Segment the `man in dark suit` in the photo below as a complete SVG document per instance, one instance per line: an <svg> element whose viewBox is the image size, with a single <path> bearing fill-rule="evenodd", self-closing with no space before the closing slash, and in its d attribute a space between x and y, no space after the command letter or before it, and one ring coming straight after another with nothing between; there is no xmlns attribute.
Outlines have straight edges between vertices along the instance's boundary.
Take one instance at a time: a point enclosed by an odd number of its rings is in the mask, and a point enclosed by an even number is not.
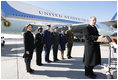
<svg viewBox="0 0 118 80"><path fill-rule="evenodd" d="M30 65L33 53L34 47L34 38L32 32L31 34L32 26L31 24L28 24L26 27L27 32L24 33L24 42L25 52L23 56L23 57L25 60L27 72L32 73L34 73L32 72L35 70L31 69Z"/></svg>
<svg viewBox="0 0 118 80"><path fill-rule="evenodd" d="M43 29L44 28L40 27L38 28L38 32L35 36L35 40L36 52L36 64L39 66L43 65L42 62L42 56L41 58L43 47L44 39L44 35L42 33Z"/></svg>
<svg viewBox="0 0 118 80"><path fill-rule="evenodd" d="M83 61L85 65L85 75L91 78L96 78L96 76L93 71L94 66L99 65L97 64L101 64L101 60L100 47L98 42L95 41L99 38L97 37L102 37L104 36L100 36L98 33L98 31L96 27L95 28L96 21L96 17L90 17L89 24L84 30L85 44L84 56Z"/></svg>
<svg viewBox="0 0 118 80"><path fill-rule="evenodd" d="M49 63L53 61L49 60L49 56L52 43L51 36L51 34L50 29L51 25L47 25L47 30L44 31L44 44L45 56L45 60L48 64Z"/></svg>

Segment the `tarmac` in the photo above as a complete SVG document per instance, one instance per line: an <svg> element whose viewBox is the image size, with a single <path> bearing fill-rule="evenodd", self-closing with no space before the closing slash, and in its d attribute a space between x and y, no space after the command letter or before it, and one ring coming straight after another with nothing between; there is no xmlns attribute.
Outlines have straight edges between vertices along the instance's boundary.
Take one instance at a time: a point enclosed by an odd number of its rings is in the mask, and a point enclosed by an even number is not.
<svg viewBox="0 0 118 80"><path fill-rule="evenodd" d="M45 55L44 50L42 53L42 63L45 65L41 66L37 66L36 63L36 52L34 51L33 57L31 63L31 67L35 70L33 74L30 74L26 72L25 61L24 63L24 58L22 58L24 51L23 39L5 39L6 43L5 42L5 46L1 46L1 79L91 79L84 75L84 66L83 61L84 47L84 43L78 42L74 42L72 50L72 59L67 59L66 54L67 54L67 50L65 50L64 55L65 59L63 60L61 60L61 58L60 51L58 51L58 59L60 59L60 61L56 62L48 63L46 63L44 59ZM104 68L104 64L108 64L109 50L109 46L106 44L102 44L100 45L101 53L102 63L101 65L97 65L94 69L94 71L97 76L96 78L99 79L106 79L106 76ZM117 62L116 64L117 59L117 55L118 54L114 53L110 56L112 57L111 63L112 71L115 70L116 70L116 68ZM51 49L50 56L50 60L54 61L53 60L53 54Z"/></svg>

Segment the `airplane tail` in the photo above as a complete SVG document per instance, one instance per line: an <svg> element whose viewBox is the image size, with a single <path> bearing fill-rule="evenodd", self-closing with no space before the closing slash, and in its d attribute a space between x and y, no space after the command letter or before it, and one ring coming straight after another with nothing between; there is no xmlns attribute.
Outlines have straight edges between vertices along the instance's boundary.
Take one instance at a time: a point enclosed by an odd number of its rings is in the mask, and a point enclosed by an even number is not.
<svg viewBox="0 0 118 80"><path fill-rule="evenodd" d="M116 20L117 16L117 11L114 16L113 16L111 20Z"/></svg>

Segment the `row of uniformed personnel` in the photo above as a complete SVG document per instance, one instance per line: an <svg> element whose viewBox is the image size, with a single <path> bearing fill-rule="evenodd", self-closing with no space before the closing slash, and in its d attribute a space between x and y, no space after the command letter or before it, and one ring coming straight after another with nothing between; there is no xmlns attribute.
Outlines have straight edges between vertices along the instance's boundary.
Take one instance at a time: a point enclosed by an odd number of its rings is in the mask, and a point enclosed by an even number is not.
<svg viewBox="0 0 118 80"><path fill-rule="evenodd" d="M55 61L59 61L59 59L57 57L58 50L59 48L61 52L61 56L63 60L64 59L64 55L65 45L67 42L67 57L68 59L72 58L71 55L71 51L73 43L73 34L71 30L71 27L69 27L69 28L65 33L64 30L61 30L61 33L58 32L58 28L57 26L54 30L54 32L50 32L50 27L52 26L48 25L47 26L47 31L46 29L43 34L42 31L43 33L43 29L41 26L38 30L38 32L35 36L35 37L34 39L32 32L31 34L32 26L31 24L27 25L26 28L27 32L24 33L24 42L25 52L23 56L25 60L27 72L31 73L35 70L31 69L30 65L33 53L33 51L36 47L36 64L40 66L40 65L44 65L42 63L42 58L41 56L43 48L44 48L45 54L45 61L48 63L52 62L49 58L50 50L52 45L53 51L53 59L55 63Z"/></svg>

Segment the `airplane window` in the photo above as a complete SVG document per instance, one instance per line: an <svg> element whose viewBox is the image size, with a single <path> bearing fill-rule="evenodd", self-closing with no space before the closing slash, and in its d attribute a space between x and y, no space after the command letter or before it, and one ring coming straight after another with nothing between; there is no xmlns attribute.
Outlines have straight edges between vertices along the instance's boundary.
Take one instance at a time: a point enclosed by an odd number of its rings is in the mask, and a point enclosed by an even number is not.
<svg viewBox="0 0 118 80"><path fill-rule="evenodd" d="M50 16L51 16L50 12L49 15Z"/></svg>

